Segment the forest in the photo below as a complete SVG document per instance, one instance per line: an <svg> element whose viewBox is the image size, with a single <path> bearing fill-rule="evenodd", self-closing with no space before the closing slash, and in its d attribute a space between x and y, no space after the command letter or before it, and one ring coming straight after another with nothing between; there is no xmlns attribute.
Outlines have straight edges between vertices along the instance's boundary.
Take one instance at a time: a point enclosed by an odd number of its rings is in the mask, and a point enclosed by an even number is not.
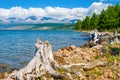
<svg viewBox="0 0 120 80"><path fill-rule="evenodd" d="M107 9L103 9L99 15L98 15L95 13L94 12L92 16L87 16L82 20L79 19L76 23L75 28L75 30L89 30L98 29L100 31L112 31L113 29L117 29L120 33L120 4L117 4L113 6L111 5L109 5Z"/></svg>

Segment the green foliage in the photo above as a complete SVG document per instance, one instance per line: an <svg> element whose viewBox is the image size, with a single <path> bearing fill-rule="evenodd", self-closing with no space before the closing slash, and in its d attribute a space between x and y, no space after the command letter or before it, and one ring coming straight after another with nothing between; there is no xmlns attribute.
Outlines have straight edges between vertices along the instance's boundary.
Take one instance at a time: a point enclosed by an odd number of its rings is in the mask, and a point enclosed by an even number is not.
<svg viewBox="0 0 120 80"><path fill-rule="evenodd" d="M87 16L86 17L83 21L82 29L83 29L87 30L90 29L90 18L91 17Z"/></svg>
<svg viewBox="0 0 120 80"><path fill-rule="evenodd" d="M103 9L100 16L99 25L100 26L99 29L106 29L106 22L107 18L106 11Z"/></svg>
<svg viewBox="0 0 120 80"><path fill-rule="evenodd" d="M111 30L115 29L116 27L119 31L120 29L120 25L119 27L120 23L120 4L117 4L114 6L109 5L107 9L105 11L104 9L102 10L100 15L96 15L94 12L93 14L90 18L90 16L86 16L85 20L84 18L83 21L78 20L79 21L75 24L77 25L75 29L78 30L82 30L80 29L85 30L92 30L97 28L98 29L102 31ZM80 21L80 23L78 22Z"/></svg>
<svg viewBox="0 0 120 80"><path fill-rule="evenodd" d="M115 61L119 62L120 60L120 55L115 56L110 54L111 53L107 53L106 56L107 60L112 63L116 62Z"/></svg>
<svg viewBox="0 0 120 80"><path fill-rule="evenodd" d="M94 29L99 27L98 22L99 24L99 16L94 13L93 14L91 18L91 22L90 25L91 27L89 28Z"/></svg>
<svg viewBox="0 0 120 80"><path fill-rule="evenodd" d="M117 29L120 34L120 27L117 28Z"/></svg>
<svg viewBox="0 0 120 80"><path fill-rule="evenodd" d="M81 30L82 26L82 21L80 20L78 20L75 27L75 30Z"/></svg>

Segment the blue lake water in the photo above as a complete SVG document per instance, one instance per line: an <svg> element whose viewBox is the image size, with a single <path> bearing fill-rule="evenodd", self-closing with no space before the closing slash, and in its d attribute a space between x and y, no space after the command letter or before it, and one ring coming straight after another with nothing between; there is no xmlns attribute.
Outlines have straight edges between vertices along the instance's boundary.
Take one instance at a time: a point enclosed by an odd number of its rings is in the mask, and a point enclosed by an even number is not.
<svg viewBox="0 0 120 80"><path fill-rule="evenodd" d="M39 38L43 40L48 40L52 45L53 51L54 51L61 48L70 46L71 45L81 46L82 45L86 43L88 39L88 37L84 36L79 36L86 33L78 32L71 31L55 30L43 30L39 31L33 30L16 30L14 31L0 31L0 63L5 63L10 65L15 68L15 67L19 68L23 67L23 62L28 62L32 59L35 54L35 48L34 44L35 44L37 39Z"/></svg>

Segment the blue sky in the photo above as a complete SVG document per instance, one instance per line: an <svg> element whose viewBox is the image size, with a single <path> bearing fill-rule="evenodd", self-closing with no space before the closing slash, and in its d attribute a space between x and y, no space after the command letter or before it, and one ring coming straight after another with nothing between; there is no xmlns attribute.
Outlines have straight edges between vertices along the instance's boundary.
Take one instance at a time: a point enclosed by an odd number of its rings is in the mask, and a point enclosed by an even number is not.
<svg viewBox="0 0 120 80"><path fill-rule="evenodd" d="M83 19L87 16L91 16L93 13L100 14L100 13L102 10L103 9L107 9L108 6L112 4L112 5L116 5L114 4L119 3L120 5L120 0L0 0L0 24L7 23L7 24L12 23L70 23L79 19Z"/></svg>
<svg viewBox="0 0 120 80"><path fill-rule="evenodd" d="M9 8L13 7L18 6L25 8L34 7L39 7L43 8L47 6L56 7L61 7L70 8L81 7L85 7L85 8L90 6L93 2L100 2L101 1L105 3L113 4L113 5L117 3L120 3L120 0L0 0L0 8Z"/></svg>

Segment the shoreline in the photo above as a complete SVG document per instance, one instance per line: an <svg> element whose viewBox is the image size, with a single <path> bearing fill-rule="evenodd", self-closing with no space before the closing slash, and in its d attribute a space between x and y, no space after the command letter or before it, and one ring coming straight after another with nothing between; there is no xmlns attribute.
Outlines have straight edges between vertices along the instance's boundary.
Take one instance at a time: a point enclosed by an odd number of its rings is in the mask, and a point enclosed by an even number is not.
<svg viewBox="0 0 120 80"><path fill-rule="evenodd" d="M77 32L82 32L90 34L92 31L95 31L93 30L81 30L83 31L79 30L74 30ZM113 33L113 31L109 32L111 31L107 31L111 36ZM103 31L102 32L97 31L101 34L107 33ZM120 33L118 33L118 36L120 36Z"/></svg>
<svg viewBox="0 0 120 80"><path fill-rule="evenodd" d="M59 49L54 52L53 53L54 58L57 62L58 63L62 65L74 64L81 63L86 63L93 64L88 67L89 68L84 68L73 66L73 68L77 69L80 73L82 68L83 73L84 73L83 75L86 79L93 80L95 78L100 80L100 79L104 80L108 78L109 80L110 79L115 78L113 79L118 79L120 78L119 74L120 72L114 73L114 71L110 70L114 68L114 67L118 67L119 70L120 64L120 57L119 59L120 55L120 44L108 44L104 45L100 44L99 45L89 48L84 46L82 47L77 47L73 45ZM16 69L14 70L12 70L9 72L0 73L0 79L5 78L10 75L11 72L16 71ZM103 62L107 62L105 66L100 66L98 65L96 66L97 63L95 62L98 61L101 65ZM8 67L7 65L4 65L3 68ZM108 73L103 73L106 72ZM110 75L105 75L108 74ZM77 78L76 76L75 79ZM97 67L97 71L96 69ZM111 77L109 78L107 77ZM109 62L109 65L108 64ZM108 68L109 67L109 70ZM90 76L87 76L88 75ZM93 77L94 75L94 78Z"/></svg>
<svg viewBox="0 0 120 80"><path fill-rule="evenodd" d="M112 44L114 45L109 45L110 46L113 48L117 48L116 49L116 51L118 46L118 51L116 53L119 55L114 56L112 55L111 54L113 53L111 53L108 54L110 54L109 56L108 58L108 56L107 52L109 52L111 49L108 47L108 45L100 45L95 46L91 48L84 47L80 48L82 47L77 47L73 45L72 46L60 49L56 50L58 51L53 52L54 58L57 62L58 63L62 65L65 65L77 63L90 63L96 61L96 60L102 62L109 62L110 65L108 65L105 67L101 67L98 69L102 72L109 70L110 71L106 74L110 74L111 77L112 76L116 76L120 73L113 73L110 68L108 69L107 66L111 67L112 69L112 67L116 67L120 66L120 64L118 62L120 61L119 56L120 58L120 52L119 54L120 49L119 50L120 46L119 44ZM105 77L102 77L102 76L94 74L97 72L96 69L92 68L94 69L91 69L86 71L85 69L85 74L94 70L94 73L93 71L94 76L97 76L95 77L99 79L103 79L103 80L109 76L109 75L104 75L107 73L102 73L104 74L103 76ZM1 79L6 76L5 74L7 74L7 77L11 72L16 71L14 70L13 70L9 72L0 73L0 77ZM91 80L93 79L91 79L93 75L92 75L89 74L89 78L88 76L87 79ZM113 62L111 59L112 57L114 58L115 56L116 58ZM81 68L78 68L78 72L79 70ZM114 77L117 79L118 79L118 77ZM110 55L112 56L111 57L111 58L109 58L110 57ZM117 63L116 61L117 59ZM113 51L114 52L115 50Z"/></svg>

